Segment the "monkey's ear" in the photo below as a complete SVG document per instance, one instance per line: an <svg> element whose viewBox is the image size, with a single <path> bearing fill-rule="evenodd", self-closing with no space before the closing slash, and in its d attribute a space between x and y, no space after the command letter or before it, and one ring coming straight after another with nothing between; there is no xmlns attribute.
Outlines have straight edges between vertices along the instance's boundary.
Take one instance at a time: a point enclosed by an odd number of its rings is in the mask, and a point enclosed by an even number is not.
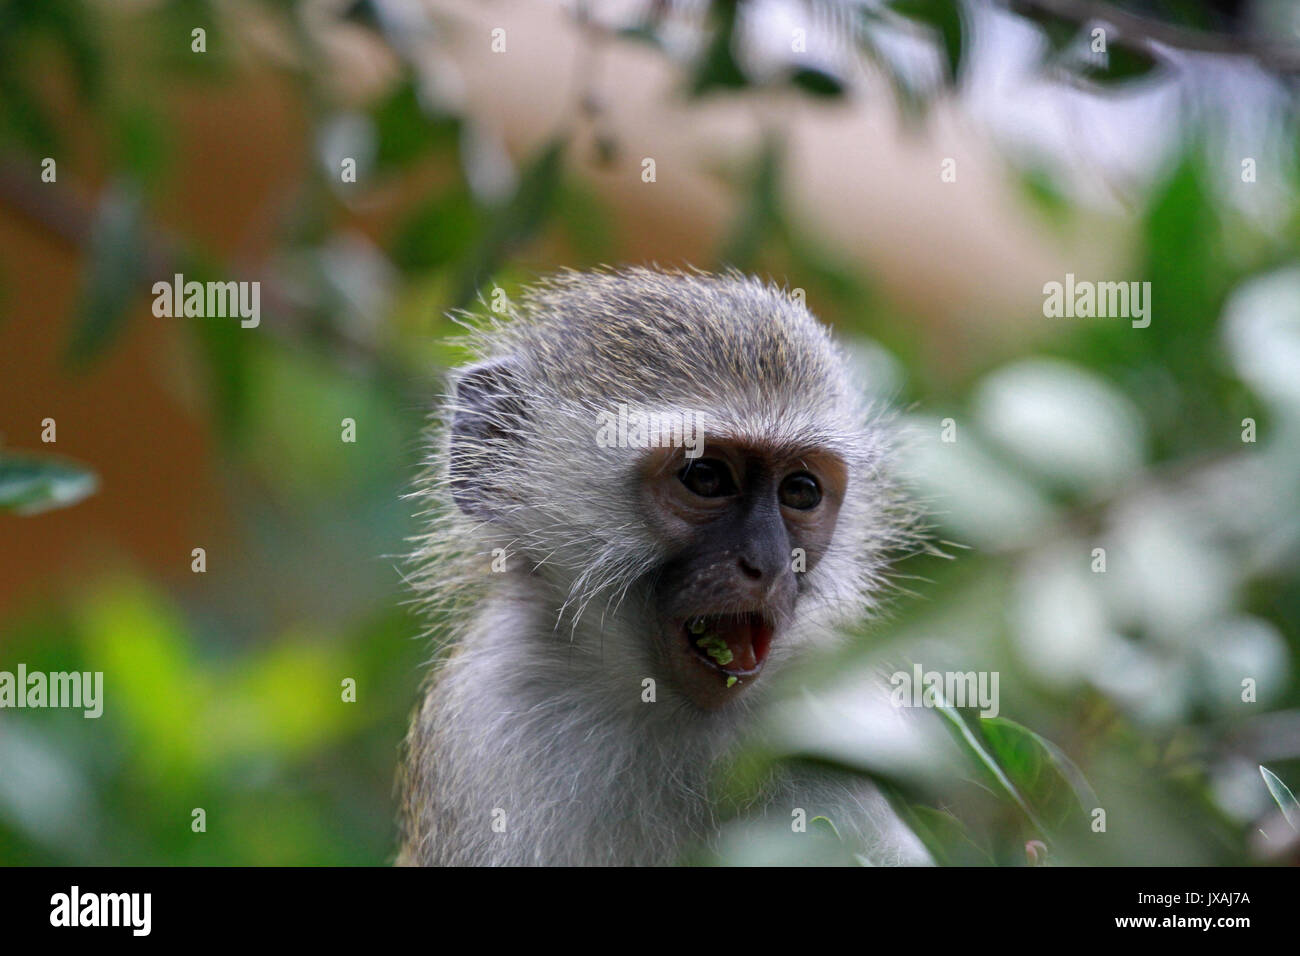
<svg viewBox="0 0 1300 956"><path fill-rule="evenodd" d="M449 451L449 480L453 499L463 512L480 517L490 517L508 502L505 473L509 463L516 460L526 414L519 368L513 357L488 360L463 370L457 375Z"/></svg>

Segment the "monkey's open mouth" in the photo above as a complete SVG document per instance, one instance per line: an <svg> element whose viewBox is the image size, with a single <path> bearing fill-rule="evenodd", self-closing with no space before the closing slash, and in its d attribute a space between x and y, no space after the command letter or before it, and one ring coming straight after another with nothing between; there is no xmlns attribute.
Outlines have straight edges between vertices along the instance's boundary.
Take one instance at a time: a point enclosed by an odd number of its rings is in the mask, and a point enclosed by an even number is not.
<svg viewBox="0 0 1300 956"><path fill-rule="evenodd" d="M685 621L683 628L688 644L704 662L731 678L741 678L756 675L761 668L770 648L773 632L771 624L757 611L738 614L693 616Z"/></svg>

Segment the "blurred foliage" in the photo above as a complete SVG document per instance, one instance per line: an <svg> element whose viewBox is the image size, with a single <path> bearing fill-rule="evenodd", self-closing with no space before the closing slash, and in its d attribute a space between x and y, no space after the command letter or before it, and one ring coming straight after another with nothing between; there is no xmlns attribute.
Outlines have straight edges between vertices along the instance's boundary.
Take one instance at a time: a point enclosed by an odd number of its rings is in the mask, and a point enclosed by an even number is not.
<svg viewBox="0 0 1300 956"><path fill-rule="evenodd" d="M53 457L16 454L0 449L0 511L8 511L18 514L35 514L48 509L74 504L95 490L97 478L89 469Z"/></svg>
<svg viewBox="0 0 1300 956"><path fill-rule="evenodd" d="M1295 858L1296 797L1300 689L1291 677L1300 647L1300 206L1294 155L1281 229L1266 230L1213 187L1218 129L1189 114L1179 160L1136 199L1141 248L1131 278L1152 282L1162 317L1141 331L1115 320L1073 323L1042 345L1015 344L975 376L947 377L928 362L922 338L870 280L793 225L780 206L784 143L772 130L735 186L735 218L714 263L795 276L816 310L834 319L887 397L910 403L908 476L933 513L935 548L902 564L911 597L849 647L809 664L794 684L821 688L814 701L796 692L773 718L766 741L740 758L726 784L738 803L782 760L874 779L940 864L1231 863ZM437 372L459 360L444 314L527 277L525 251L545 239L579 267L620 260L613 220L565 165L572 149L566 128L515 167L493 132L448 97L411 37L439 37L440 25L386 0L356 0L339 13L386 45L401 73L388 91L363 108L334 102L323 55L293 2L249 4L295 46L291 68L315 144L265 263L264 334L248 336L232 323L193 322L190 356L213 427L225 439L223 486L241 523L200 586L170 586L129 565L4 623L2 668L23 660L30 669L110 672L114 705L97 721L58 711L0 716L0 860L12 863L381 863L393 854L391 779L426 650L394 564L413 525L401 496L421 454L414 442ZM110 184L86 222L83 277L64 352L82 370L121 341L144 275L233 276L248 271L184 234L159 233L154 196L178 160L154 101L158 84L212 83L231 67L217 3L169 0L133 16L80 0L0 0L0 121L6 155L48 156L67 140L58 105L36 78L62 69L106 156ZM961 87L977 37L972 5L939 0L808 4L836 25L913 121ZM681 62L682 92L700 100L775 88L822 100L846 95L851 64L791 52L775 63L753 56L751 5L715 0L691 21L697 43L672 42L675 5L655 3L612 35ZM1132 30L1093 56L1088 18L1061 16L1060 3L1003 5L1041 35L1043 74L1100 93L1167 73L1159 48ZM1004 718L946 704L907 716L872 703L862 688L917 659L929 670L999 671ZM72 503L94 489L94 475L68 462L0 451L0 510L34 511ZM725 862L854 862L833 819L816 818L793 856L786 835L748 830L720 850ZM378 241L360 235L348 215L357 194L407 180L430 168L449 171ZM1116 4L1117 9L1168 26L1249 40L1228 5ZM1027 198L1056 224L1078 212L1047 167L1007 163ZM146 82L105 64L124 21L135 31ZM205 28L212 57L190 57L174 38ZM339 445L338 421L359 421L361 444ZM356 159L358 184L339 184L340 158ZM1241 703L1241 677L1257 678L1259 703ZM1243 418L1258 421L1259 441L1242 443ZM1096 546L1107 549L1106 574L1090 570ZM209 824L201 840L189 828L200 806ZM358 704L343 703L342 683L356 680ZM1106 809L1107 832L1091 832L1095 808ZM958 441L939 440L945 418L954 419Z"/></svg>

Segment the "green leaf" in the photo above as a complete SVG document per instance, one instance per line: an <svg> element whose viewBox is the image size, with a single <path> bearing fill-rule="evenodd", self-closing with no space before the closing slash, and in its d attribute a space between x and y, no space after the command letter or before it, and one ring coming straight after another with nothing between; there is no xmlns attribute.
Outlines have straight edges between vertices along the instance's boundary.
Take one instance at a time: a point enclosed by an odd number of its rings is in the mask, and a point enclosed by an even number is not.
<svg viewBox="0 0 1300 956"><path fill-rule="evenodd" d="M858 44L864 56L879 70L889 83L901 119L909 128L917 129L928 111L930 91L915 81L906 65L897 61L896 56L889 52L888 48L877 45L872 38L870 26L865 25L857 31ZM868 18L868 24L875 22Z"/></svg>
<svg viewBox="0 0 1300 956"><path fill-rule="evenodd" d="M96 103L103 84L104 64L101 49L104 44L98 33L102 26L93 5L65 0L45 0L44 3L33 5L40 13L42 24L56 39L68 58L79 94L88 103Z"/></svg>
<svg viewBox="0 0 1300 956"><path fill-rule="evenodd" d="M426 271L436 269L465 256L483 232L483 223L470 191L462 185L433 197L421 205L401 227L391 249L393 263L405 271Z"/></svg>
<svg viewBox="0 0 1300 956"><path fill-rule="evenodd" d="M949 811L921 805L896 804L906 824L925 846L937 864L944 866L990 866L995 864L995 859L988 849L979 844L964 823Z"/></svg>
<svg viewBox="0 0 1300 956"><path fill-rule="evenodd" d="M809 822L810 826L842 842L842 837L832 821L827 816L819 815L812 818Z"/></svg>
<svg viewBox="0 0 1300 956"><path fill-rule="evenodd" d="M825 98L833 98L841 96L844 91L844 85L840 78L828 72L814 67L804 66L795 69L790 78L791 85L812 95Z"/></svg>
<svg viewBox="0 0 1300 956"><path fill-rule="evenodd" d="M936 31L939 35L950 82L955 82L959 78L963 52L964 30L959 3L954 0L895 0L889 6L895 13L922 24Z"/></svg>
<svg viewBox="0 0 1300 956"><path fill-rule="evenodd" d="M155 32L154 63L150 65L168 75L211 80L224 74L230 64L230 44L226 42L226 37L216 10L216 0L171 0L161 5L151 23ZM198 27L205 31L205 53L197 54L192 51L192 31Z"/></svg>
<svg viewBox="0 0 1300 956"><path fill-rule="evenodd" d="M566 182L563 186L556 210L557 218L569 243L578 257L590 263L614 260L618 255L611 255L611 250L619 249L619 239L610 214L597 194L589 187L576 182Z"/></svg>
<svg viewBox="0 0 1300 956"><path fill-rule="evenodd" d="M213 418L221 438L236 443L241 439L248 425L252 410L248 400L249 378L248 365L251 352L254 347L254 338L241 328L238 322L214 321L191 322L201 356L206 366L207 385L213 404Z"/></svg>
<svg viewBox="0 0 1300 956"><path fill-rule="evenodd" d="M1038 25L1047 39L1048 49L1044 57L1044 63L1062 67L1098 84L1117 84L1146 75L1159 66L1158 61L1145 51L1111 39L1105 54L1091 52L1091 36L1081 21L1037 9L1021 12Z"/></svg>
<svg viewBox="0 0 1300 956"><path fill-rule="evenodd" d="M1038 166L1033 166L1022 171L1019 177L1019 185L1025 198L1048 222L1054 225L1062 224L1070 218L1073 208L1069 199L1048 169Z"/></svg>
<svg viewBox="0 0 1300 956"><path fill-rule="evenodd" d="M6 62L4 47L0 44L0 131L39 155L57 155L65 141L43 107L32 82L15 64ZM0 36L4 32L0 26Z"/></svg>
<svg viewBox="0 0 1300 956"><path fill-rule="evenodd" d="M19 455L0 451L0 510L22 515L30 515L75 504L97 490L98 480L94 472L83 466L55 457Z"/></svg>
<svg viewBox="0 0 1300 956"><path fill-rule="evenodd" d="M1005 718L981 719L979 740L957 710L941 700L937 708L953 727L958 738L1019 808L1033 827L1046 837L1072 824L1084 824L1084 808L1096 805L1096 799L1081 772L1059 749L1028 729Z"/></svg>
<svg viewBox="0 0 1300 956"><path fill-rule="evenodd" d="M1027 14L1039 27L1047 39L1051 53L1058 53L1066 49L1076 37L1081 35L1081 25L1076 21L1047 12L1034 9Z"/></svg>
<svg viewBox="0 0 1300 956"><path fill-rule="evenodd" d="M371 110L377 140L375 163L377 170L386 171L401 167L429 154L449 149L457 144L461 126L459 118L448 113L439 113L422 99L413 81L409 79L397 87L395 91Z"/></svg>
<svg viewBox="0 0 1300 956"><path fill-rule="evenodd" d="M188 322L205 374L205 384L212 403L213 420L222 439L236 444L243 439L251 418L250 397L252 388L249 367L250 356L263 340L251 335L236 322L199 320ZM180 265L179 271L190 281L205 283L214 279L218 273L218 266L199 255L190 253Z"/></svg>
<svg viewBox="0 0 1300 956"><path fill-rule="evenodd" d="M980 720L980 730L992 753L1044 824L1055 830L1071 822L1082 823L1085 805L1095 805L1095 799L1090 799L1091 791L1079 770L1059 749L1025 727L1004 718L992 718Z"/></svg>
<svg viewBox="0 0 1300 956"><path fill-rule="evenodd" d="M1146 76L1154 71L1159 65L1158 61L1148 53L1131 47L1114 43L1107 49L1105 66L1086 61L1082 72L1088 79L1105 84L1117 84L1131 81Z"/></svg>
<svg viewBox="0 0 1300 956"><path fill-rule="evenodd" d="M167 149L166 142L167 136L162 119L152 107L133 103L116 114L113 121L114 152L116 168L126 171L136 182L149 183L157 179L163 167Z"/></svg>
<svg viewBox="0 0 1300 956"><path fill-rule="evenodd" d="M1282 780L1262 765L1259 769L1270 794L1279 807L1288 824L1294 829L1300 830L1300 802Z"/></svg>
<svg viewBox="0 0 1300 956"><path fill-rule="evenodd" d="M746 202L719 255L721 261L741 269L752 269L765 239L773 232L779 230L782 222L778 201L780 170L780 143L770 137L762 147Z"/></svg>
<svg viewBox="0 0 1300 956"><path fill-rule="evenodd" d="M100 355L119 335L132 297L138 290L137 283L145 253L142 191L135 180L123 180L107 188L101 201L92 230L80 297L67 350L68 359L76 364L86 364Z"/></svg>
<svg viewBox="0 0 1300 956"><path fill-rule="evenodd" d="M735 32L738 5L736 0L717 0L710 7L710 18L714 23L714 28L709 42L696 64L688 89L689 94L695 98L719 91L742 89L749 85L748 79L736 60L734 53L736 46Z"/></svg>
<svg viewBox="0 0 1300 956"><path fill-rule="evenodd" d="M566 142L562 137L553 140L543 147L523 171L514 193L502 209L492 218L485 235L461 268L451 308L462 308L472 300L480 285L492 275L507 256L534 235L542 225L562 184L563 158Z"/></svg>
<svg viewBox="0 0 1300 956"><path fill-rule="evenodd" d="M620 28L615 32L619 38L649 45L661 51L664 46L663 41L655 25L651 23L642 23Z"/></svg>
<svg viewBox="0 0 1300 956"><path fill-rule="evenodd" d="M374 0L352 0L339 12L340 19L352 23L369 28L382 35L381 17L375 6Z"/></svg>
<svg viewBox="0 0 1300 956"><path fill-rule="evenodd" d="M938 700L934 708L949 724L957 740L993 778L1003 792L1021 811L1033 826L1041 833L1046 834L1047 828L1020 792L1016 784L986 745L976 736L956 709L944 700Z"/></svg>

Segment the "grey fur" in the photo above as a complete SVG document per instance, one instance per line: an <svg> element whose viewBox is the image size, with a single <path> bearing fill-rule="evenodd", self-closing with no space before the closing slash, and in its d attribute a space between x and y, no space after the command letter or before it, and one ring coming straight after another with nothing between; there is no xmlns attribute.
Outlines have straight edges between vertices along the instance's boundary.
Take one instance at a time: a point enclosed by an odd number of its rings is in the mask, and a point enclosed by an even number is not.
<svg viewBox="0 0 1300 956"><path fill-rule="evenodd" d="M654 864L674 862L690 846L715 844L720 833L711 789L717 769L755 719L770 680L802 647L833 640L836 627L873 610L888 551L911 540L911 514L888 478L889 432L880 416L862 405L842 357L822 325L780 289L743 276L630 269L559 275L528 290L505 320L485 319L470 335L480 361L461 375L462 388L445 402L432 433L430 465L416 487L429 526L414 555L413 583L428 606L446 654L434 670L409 735L402 782L404 843L399 862L426 864ZM774 644L763 678L738 700L715 712L702 712L659 680L656 703L642 702L642 680L652 675L638 624L645 619L643 580L667 555L631 491L637 450L596 446L595 417L620 402L666 410L704 410L711 430L753 435L793 446L817 443L836 451L849 466L849 484L831 547L808 575L794 625ZM775 780L767 798L772 816L788 821L790 805L829 814L881 862L919 861L924 854L875 792L829 780ZM506 572L490 571L493 548L506 549ZM490 476L488 488L470 491L463 474ZM450 442L451 423L460 421L455 462Z"/></svg>

